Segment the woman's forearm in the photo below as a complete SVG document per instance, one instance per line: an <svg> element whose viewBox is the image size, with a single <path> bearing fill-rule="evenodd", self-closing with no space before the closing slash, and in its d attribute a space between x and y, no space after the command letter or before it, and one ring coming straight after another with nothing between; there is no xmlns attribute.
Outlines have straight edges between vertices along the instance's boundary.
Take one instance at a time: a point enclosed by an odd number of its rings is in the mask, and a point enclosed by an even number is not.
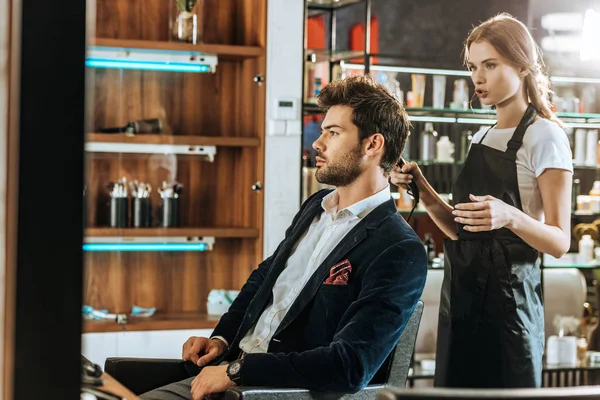
<svg viewBox="0 0 600 400"><path fill-rule="evenodd" d="M570 231L565 232L560 227L556 226L548 225L529 216L517 208L513 208L513 213L510 224L507 227L529 245L542 253L549 254L557 258L561 257L569 250L571 238Z"/></svg>
<svg viewBox="0 0 600 400"><path fill-rule="evenodd" d="M435 191L427 181L423 180L419 185L421 200L428 214L443 233L453 240L457 240L456 223L452 214L453 208L440 198L439 194Z"/></svg>

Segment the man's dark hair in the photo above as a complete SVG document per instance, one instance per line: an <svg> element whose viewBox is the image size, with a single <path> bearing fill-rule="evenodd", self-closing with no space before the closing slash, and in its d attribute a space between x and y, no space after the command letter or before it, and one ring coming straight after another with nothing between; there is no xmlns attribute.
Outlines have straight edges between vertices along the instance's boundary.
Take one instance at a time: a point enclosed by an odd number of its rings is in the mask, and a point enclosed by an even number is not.
<svg viewBox="0 0 600 400"><path fill-rule="evenodd" d="M317 104L324 112L337 105L349 106L353 109L352 121L358 128L360 142L376 133L381 133L385 137L384 152L380 165L387 175L398 162L402 153L408 136L410 124L407 114L400 101L383 86L369 77L359 76L354 76L338 81L332 82L325 86L317 97Z"/></svg>

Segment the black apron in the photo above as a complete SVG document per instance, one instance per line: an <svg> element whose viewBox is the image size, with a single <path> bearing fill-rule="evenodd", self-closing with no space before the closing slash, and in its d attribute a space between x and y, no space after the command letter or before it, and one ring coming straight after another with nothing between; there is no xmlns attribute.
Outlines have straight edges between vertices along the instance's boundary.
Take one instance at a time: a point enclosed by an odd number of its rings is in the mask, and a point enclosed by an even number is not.
<svg viewBox="0 0 600 400"><path fill-rule="evenodd" d="M444 276L441 293L434 386L473 388L506 388L541 387L542 359L544 348L544 321L541 288L541 272L536 251L507 228L486 232L470 232L463 229L463 225L458 224L458 240L446 240L444 244L445 257ZM516 156L527 128L535 119L536 111L530 104L504 152L482 144L487 132L479 143L473 143L462 170L453 184L453 204L470 203L469 195L490 195L522 210L517 177Z"/></svg>

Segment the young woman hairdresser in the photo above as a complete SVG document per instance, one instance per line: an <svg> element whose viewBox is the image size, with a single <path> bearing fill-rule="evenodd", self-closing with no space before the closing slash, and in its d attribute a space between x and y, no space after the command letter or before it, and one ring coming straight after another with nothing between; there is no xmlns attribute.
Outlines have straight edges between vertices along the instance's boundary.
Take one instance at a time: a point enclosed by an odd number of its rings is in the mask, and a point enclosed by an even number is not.
<svg viewBox="0 0 600 400"><path fill-rule="evenodd" d="M568 251L570 242L570 214L572 167L572 155L567 137L550 108L548 80L542 74L542 62L533 38L522 23L504 13L486 21L472 30L465 44L465 59L481 103L496 106L498 124L475 135L463 168L453 184L453 207L441 200L414 162L392 172L392 183L405 186L414 180L420 191L421 200L430 216L444 233L452 239L445 242L445 267L439 318L435 382L436 386L499 388L541 386L544 325L538 251L560 257Z"/></svg>

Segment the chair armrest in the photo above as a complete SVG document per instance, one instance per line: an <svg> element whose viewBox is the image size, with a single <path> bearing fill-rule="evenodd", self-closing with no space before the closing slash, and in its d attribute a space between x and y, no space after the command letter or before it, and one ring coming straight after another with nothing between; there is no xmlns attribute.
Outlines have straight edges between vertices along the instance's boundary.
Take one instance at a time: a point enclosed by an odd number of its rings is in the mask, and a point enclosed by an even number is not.
<svg viewBox="0 0 600 400"><path fill-rule="evenodd" d="M335 399L354 400L371 400L375 398L377 392L385 387L385 385L369 385L359 392L346 394L339 393L319 392L302 389L262 387L250 387L238 386L230 388L226 391L223 400L331 400Z"/></svg>
<svg viewBox="0 0 600 400"><path fill-rule="evenodd" d="M185 367L186 362L179 359L156 359L134 358L126 358L116 357L106 359L104 370L110 375L138 396L139 395L167 384L185 379L190 376Z"/></svg>

